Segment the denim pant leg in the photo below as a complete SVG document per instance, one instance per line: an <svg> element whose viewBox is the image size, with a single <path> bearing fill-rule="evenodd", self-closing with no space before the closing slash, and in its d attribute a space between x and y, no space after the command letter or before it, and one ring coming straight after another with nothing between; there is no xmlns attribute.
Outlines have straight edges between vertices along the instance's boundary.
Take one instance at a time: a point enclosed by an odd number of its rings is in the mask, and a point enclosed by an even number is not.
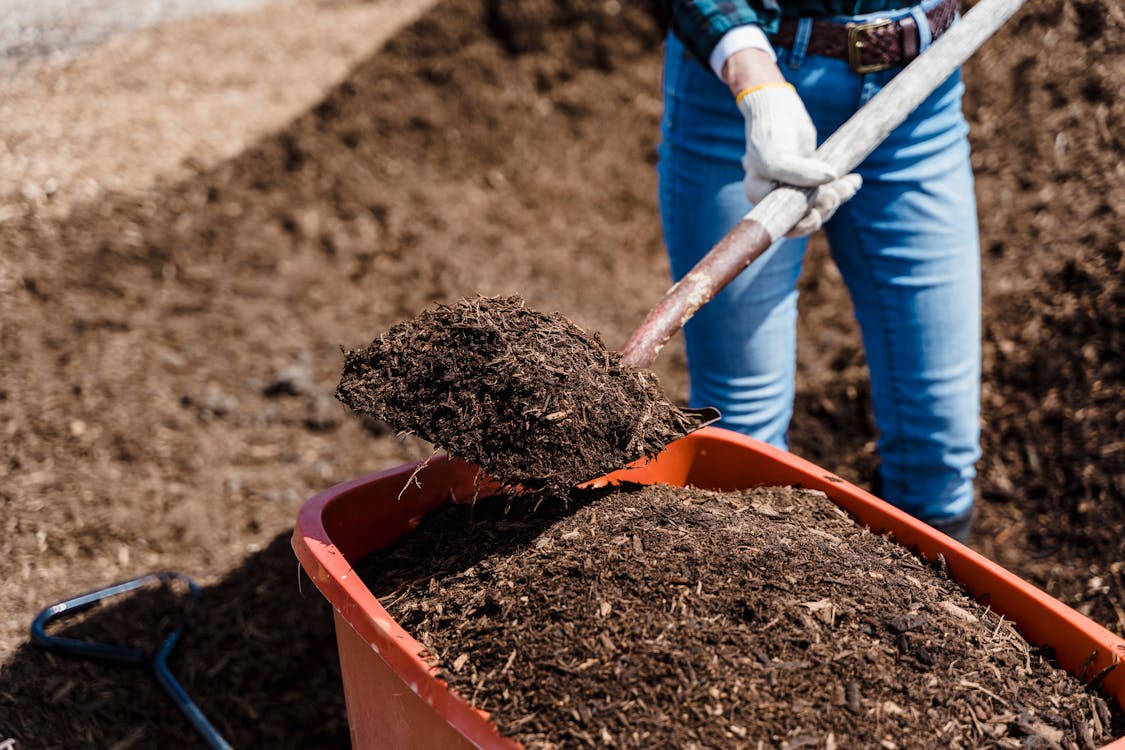
<svg viewBox="0 0 1125 750"><path fill-rule="evenodd" d="M684 328L690 374L690 399L693 406L715 406L723 413L721 425L784 448L793 404L796 351L797 279L806 244L805 240L787 240L777 243L694 316ZM687 54L674 36L667 40L664 75L664 113L658 168L661 215L673 278L680 279L751 209L743 190L744 122L724 84Z"/></svg>
<svg viewBox="0 0 1125 750"><path fill-rule="evenodd" d="M852 295L869 362L885 499L922 518L933 521L968 512L972 506L974 466L979 454L980 297L977 227L959 76L951 78L859 168L866 185L826 227L834 255ZM724 425L783 447L792 408L795 350L796 282L806 243L788 240L777 243L686 326L693 406L714 405L724 411ZM749 209L741 190L744 125L724 86L669 38L665 63L665 107L659 165L661 212L673 274L678 280ZM895 73L855 76L843 61L801 56L792 59L784 49L778 54L782 72L798 89L823 140Z"/></svg>
<svg viewBox="0 0 1125 750"><path fill-rule="evenodd" d="M940 520L967 513L972 508L975 465L979 455L980 346L980 270L978 228L966 125L961 110L962 83L955 74L861 165L864 188L838 212L826 228L834 258L848 286L860 324L871 377L874 415L879 429L878 447L883 496L895 505L926 520Z"/></svg>

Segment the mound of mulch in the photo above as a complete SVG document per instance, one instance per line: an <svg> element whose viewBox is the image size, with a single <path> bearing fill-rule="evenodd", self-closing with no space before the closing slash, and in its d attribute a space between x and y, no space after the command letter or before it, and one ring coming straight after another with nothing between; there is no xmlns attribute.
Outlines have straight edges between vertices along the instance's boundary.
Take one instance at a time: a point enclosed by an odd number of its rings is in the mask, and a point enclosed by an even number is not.
<svg viewBox="0 0 1125 750"><path fill-rule="evenodd" d="M391 614L431 652L453 689L492 715L500 730L533 750L566 747L941 747L1093 747L1125 732L1123 717L1071 676L1055 668L1000 617L968 598L940 565L932 568L890 540L862 529L818 492L773 487L727 494L674 487L627 488L573 494L567 501L543 502L496 497L439 509L414 533L357 567Z"/></svg>
<svg viewBox="0 0 1125 750"><path fill-rule="evenodd" d="M386 422L401 432L416 434L453 455L478 465L505 485L561 491L655 453L699 424L697 419L668 401L653 373L623 365L620 354L609 350L598 335L586 332L559 314L544 314L528 308L520 297L476 297L448 305L439 305L391 328L365 349L347 352L337 397L353 409Z"/></svg>

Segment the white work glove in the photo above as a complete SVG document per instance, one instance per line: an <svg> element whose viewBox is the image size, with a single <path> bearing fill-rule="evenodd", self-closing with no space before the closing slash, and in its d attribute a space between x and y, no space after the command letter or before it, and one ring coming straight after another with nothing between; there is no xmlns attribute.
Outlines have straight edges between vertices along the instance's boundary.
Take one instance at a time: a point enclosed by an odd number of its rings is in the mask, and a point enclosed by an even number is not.
<svg viewBox="0 0 1125 750"><path fill-rule="evenodd" d="M840 205L852 197L863 183L858 173L840 177L830 165L815 157L816 143L816 130L807 111L792 85L778 82L756 86L739 93L736 103L746 121L746 150L743 162L745 172L744 189L751 203L757 204L779 183L807 188L820 186L808 212L789 233L790 237L804 236L814 232L830 219Z"/></svg>

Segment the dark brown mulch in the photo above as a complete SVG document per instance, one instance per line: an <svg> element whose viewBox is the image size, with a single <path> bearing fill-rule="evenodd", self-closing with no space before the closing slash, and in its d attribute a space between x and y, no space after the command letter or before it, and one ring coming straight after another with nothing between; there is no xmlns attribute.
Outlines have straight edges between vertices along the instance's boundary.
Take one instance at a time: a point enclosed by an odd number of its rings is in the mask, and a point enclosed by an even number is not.
<svg viewBox="0 0 1125 750"><path fill-rule="evenodd" d="M26 627L40 607L63 596L154 569L176 569L219 584L177 654L191 691L241 747L347 746L347 733L327 605L314 591L298 597L292 552L270 541L293 523L300 500L338 481L425 456L425 449L331 408L340 366L339 343L353 349L426 306L472 295L521 293L533 307L560 311L614 346L623 341L669 284L660 238L653 165L659 133L660 40L642 1L447 1L354 70L316 106L235 158L143 195L108 195L65 216L33 215L0 222L0 423L6 451L0 486L0 735L28 748L191 746L194 738L142 673L61 664L26 645ZM1125 459L1122 352L1125 129L1125 18L1119 0L1029 3L965 68L985 273L984 441L975 547L1117 633L1125 633ZM799 387L791 440L793 451L849 479L863 481L875 458L862 348L838 276L820 245L808 256L801 295ZM672 395L686 393L682 344L673 340L655 365ZM262 63L258 58L229 62L232 76L253 81Z"/></svg>
<svg viewBox="0 0 1125 750"><path fill-rule="evenodd" d="M544 314L528 308L520 297L476 297L448 305L438 305L392 328L365 349L348 352L336 396L353 409L391 424L395 429L420 436L453 455L475 463L504 485L560 491L656 453L699 423L667 399L653 373L624 366L620 353L609 351L598 335L586 332L560 314Z"/></svg>
<svg viewBox="0 0 1125 750"><path fill-rule="evenodd" d="M390 613L429 649L454 689L491 714L501 730L534 750L564 747L872 747L1090 747L1125 732L1125 719L1065 672L1055 669L1004 620L968 598L940 567L930 567L892 541L861 529L820 493L777 487L728 494L661 486L580 493L538 505L501 496L437 510L419 530L357 566Z"/></svg>

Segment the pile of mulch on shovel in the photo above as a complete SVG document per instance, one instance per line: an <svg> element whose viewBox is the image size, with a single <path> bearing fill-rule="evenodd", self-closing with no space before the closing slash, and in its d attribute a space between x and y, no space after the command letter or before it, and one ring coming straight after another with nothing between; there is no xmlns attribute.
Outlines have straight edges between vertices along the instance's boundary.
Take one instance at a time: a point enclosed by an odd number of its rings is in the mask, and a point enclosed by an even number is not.
<svg viewBox="0 0 1125 750"><path fill-rule="evenodd" d="M820 493L780 487L725 493L658 486L574 493L568 501L540 502L499 497L438 509L414 533L362 562L357 569L394 618L423 643L453 689L490 714L502 732L533 750L581 747L755 748L774 747L1093 748L1125 732L1123 716L1072 676L1054 667L1001 618L967 597L939 564L931 567L891 541L859 527Z"/></svg>
<svg viewBox="0 0 1125 750"><path fill-rule="evenodd" d="M697 425L695 420L666 399L653 373L623 365L621 355L608 349L597 334L586 332L560 314L545 314L526 307L521 297L476 297L448 305L439 305L393 327L365 349L347 352L337 397L354 410L386 422L399 431L417 435L455 456L476 464L503 485L560 491L656 453Z"/></svg>

